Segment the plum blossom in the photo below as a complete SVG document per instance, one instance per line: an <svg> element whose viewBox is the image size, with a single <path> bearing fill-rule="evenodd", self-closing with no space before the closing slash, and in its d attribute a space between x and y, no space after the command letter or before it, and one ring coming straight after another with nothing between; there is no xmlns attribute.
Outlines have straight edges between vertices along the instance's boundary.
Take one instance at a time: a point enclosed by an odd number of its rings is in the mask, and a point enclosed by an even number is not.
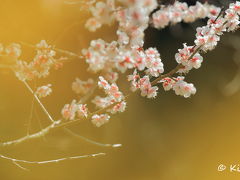
<svg viewBox="0 0 240 180"><path fill-rule="evenodd" d="M64 57L62 57L58 59L55 58L56 53L53 49L52 46L48 45L45 40L41 40L39 44L36 45L37 53L36 55L30 63L28 63L25 61L19 60L16 62L15 69L15 73L18 78L23 81L27 80L31 80L37 77L38 78L40 78L48 76L50 68L55 66L56 67L55 65L59 63L58 60L60 60Z"/></svg>
<svg viewBox="0 0 240 180"><path fill-rule="evenodd" d="M150 80L149 81L149 76L145 75L144 77L140 78L136 73L136 71L134 71L133 75L129 75L128 77L128 81L131 81L131 90L133 91L137 91L135 90L140 89L142 97L143 96L147 96L147 98L155 98L157 96L157 92L158 88L157 86L152 86Z"/></svg>
<svg viewBox="0 0 240 180"><path fill-rule="evenodd" d="M99 114L101 115L96 114L92 116L92 120L91 121L95 126L99 127L108 122L110 118L111 117L107 114Z"/></svg>
<svg viewBox="0 0 240 180"><path fill-rule="evenodd" d="M113 114L117 113L118 112L124 112L126 108L126 103L127 102L123 101L117 104L111 109L109 111Z"/></svg>
<svg viewBox="0 0 240 180"><path fill-rule="evenodd" d="M132 51L128 50L123 50L121 51L120 51L118 56L116 58L117 61L116 66L119 71L123 73L128 69L130 69L134 67L134 57L132 53Z"/></svg>
<svg viewBox="0 0 240 180"><path fill-rule="evenodd" d="M108 72L104 75L104 76L106 80L112 83L116 82L119 76L117 72L114 72L110 71Z"/></svg>
<svg viewBox="0 0 240 180"><path fill-rule="evenodd" d="M146 57L147 58L145 58L147 70L146 71L147 73L155 77L156 77L160 76L158 75L164 72L163 63L161 62L160 55L156 48L150 48L146 50L145 49Z"/></svg>
<svg viewBox="0 0 240 180"><path fill-rule="evenodd" d="M113 12L115 8L114 1L112 0L107 0L107 2L98 2L93 6L90 7L90 10L93 16L92 18L88 19L85 25L85 26L88 30L93 32L97 30L99 28L104 24L108 24L109 25L113 22L114 18L114 14L111 12Z"/></svg>
<svg viewBox="0 0 240 180"><path fill-rule="evenodd" d="M237 13L238 13L239 16L240 14L240 1L236 1L235 3L230 3L229 8L233 10Z"/></svg>
<svg viewBox="0 0 240 180"><path fill-rule="evenodd" d="M224 17L227 21L226 26L227 26L227 30L228 32L233 31L234 31L239 28L240 21L239 20L239 16L237 12L236 10L235 12L235 6L232 6L232 9L230 5L230 8L225 11L226 13Z"/></svg>
<svg viewBox="0 0 240 180"><path fill-rule="evenodd" d="M138 81L140 78L141 77L137 74L137 70L135 69L132 75L128 75L128 79L126 80L131 81L131 89L133 92L137 90L139 88Z"/></svg>
<svg viewBox="0 0 240 180"><path fill-rule="evenodd" d="M89 70L96 73L97 72L104 70L106 72L112 72L116 62L114 61L116 56L117 56L118 52L117 42L115 41L108 43L101 39L96 39L98 40L92 40L88 49L83 49L82 52L85 57L86 57L86 61L89 65Z"/></svg>
<svg viewBox="0 0 240 180"><path fill-rule="evenodd" d="M164 90L167 91L171 89L173 89L176 95L179 95L184 97L187 98L196 93L196 89L192 83L188 83L184 81L184 77L182 76L178 76L177 78L173 78L167 77L161 80L160 83L162 83Z"/></svg>
<svg viewBox="0 0 240 180"><path fill-rule="evenodd" d="M98 83L99 87L104 89L106 94L107 94L107 97L101 97L97 96L91 101L99 108L105 108L111 105L113 105L113 107L109 108L107 111L113 114L118 112L122 112L125 111L126 107L126 103L127 102L123 101L123 95L121 91L120 93L118 86L114 83L110 84L101 76L99 77L99 81ZM115 103L117 104L114 104Z"/></svg>
<svg viewBox="0 0 240 180"><path fill-rule="evenodd" d="M173 90L175 91L176 95L178 95L182 96L186 98L190 97L190 96L195 94L196 93L196 89L192 83L188 83L184 81L184 77L178 77L176 82L173 86Z"/></svg>
<svg viewBox="0 0 240 180"><path fill-rule="evenodd" d="M89 31L94 32L95 31L102 26L102 25L97 18L91 17L93 18L89 18L86 23L85 26Z"/></svg>
<svg viewBox="0 0 240 180"><path fill-rule="evenodd" d="M64 119L69 120L74 120L75 118L78 107L77 102L76 104L76 100L74 100L70 103L72 104L65 104L61 112Z"/></svg>
<svg viewBox="0 0 240 180"><path fill-rule="evenodd" d="M11 56L17 58L19 58L21 54L22 50L21 52L21 46L20 45L16 43L13 43L9 45L5 48L6 55Z"/></svg>
<svg viewBox="0 0 240 180"><path fill-rule="evenodd" d="M104 89L106 94L115 100L116 102L120 102L123 98L123 95L121 91L120 93L118 86L114 83L110 85L102 76L99 77L99 81L98 83L99 87Z"/></svg>
<svg viewBox="0 0 240 180"><path fill-rule="evenodd" d="M208 17L209 18L217 16L220 11L220 8L216 7L217 6L206 4L208 3L203 4L199 2L196 2L196 4L192 6L188 6L185 2L180 2L176 1L173 5L170 5L166 7L165 6L161 6L160 10L157 11L153 13L152 18L152 23L154 27L160 29L165 27L170 24L174 24L178 23L182 21L189 23L195 21L196 19Z"/></svg>
<svg viewBox="0 0 240 180"><path fill-rule="evenodd" d="M77 114L79 118L83 117L87 117L88 115L88 109L86 104L82 105L84 104L80 104L78 105Z"/></svg>
<svg viewBox="0 0 240 180"><path fill-rule="evenodd" d="M165 91L168 91L172 89L174 84L175 84L175 81L171 78L167 77L165 78L160 81L162 84Z"/></svg>
<svg viewBox="0 0 240 180"><path fill-rule="evenodd" d="M76 78L76 79L72 84L72 89L75 93L79 94L83 94L83 95L88 93L90 89L91 90L94 86L94 80L92 79L91 78L86 81L83 81L78 78Z"/></svg>
<svg viewBox="0 0 240 180"><path fill-rule="evenodd" d="M119 29L121 32L125 32L126 36L125 35L125 40L127 35L129 39L129 44L132 46L143 46L144 31L148 26L149 16L152 11L157 7L157 1L155 0L142 0L138 1L134 0L119 0L128 8L121 9L115 13L116 20L118 21L119 25ZM126 42L128 41L123 41Z"/></svg>
<svg viewBox="0 0 240 180"><path fill-rule="evenodd" d="M96 96L92 101L92 103L96 105L97 108L104 108L109 106L115 102L115 100L114 100L110 97L109 96L105 97Z"/></svg>
<svg viewBox="0 0 240 180"><path fill-rule="evenodd" d="M44 97L48 96L49 95L52 93L51 84L47 84L49 85L42 86L37 88L36 92L35 92L37 96L41 98Z"/></svg>
<svg viewBox="0 0 240 180"><path fill-rule="evenodd" d="M154 13L153 12L152 18L152 22L154 27L160 29L161 29L165 27L169 24L170 20L170 18L168 14L165 10L163 10L159 11L161 10L158 11Z"/></svg>
<svg viewBox="0 0 240 180"><path fill-rule="evenodd" d="M188 71L192 69L193 68L197 69L200 68L201 64L203 60L202 56L198 53L194 53L196 54L192 57L190 56L192 56L193 50L194 52L194 47L192 46L187 46L184 42L184 48L182 49L178 49L179 52L175 54L175 58L178 63L183 65ZM191 57L191 59L189 58Z"/></svg>
<svg viewBox="0 0 240 180"><path fill-rule="evenodd" d="M78 104L76 100L74 100L70 103L72 104L65 104L61 112L62 116L65 120L73 120L77 117L76 116L79 118L87 117L88 115L88 110L86 106L87 106L86 104L82 105L84 104Z"/></svg>
<svg viewBox="0 0 240 180"><path fill-rule="evenodd" d="M118 39L118 43L121 44L125 45L129 43L129 39L128 35L124 32L120 30L117 31Z"/></svg>
<svg viewBox="0 0 240 180"><path fill-rule="evenodd" d="M201 49L206 52L206 51L211 50L213 50L216 46L218 42L220 39L220 38L216 33L213 28L206 26L202 26L204 27L198 27L197 30L196 36L196 40L194 41L197 46L202 46L202 48Z"/></svg>

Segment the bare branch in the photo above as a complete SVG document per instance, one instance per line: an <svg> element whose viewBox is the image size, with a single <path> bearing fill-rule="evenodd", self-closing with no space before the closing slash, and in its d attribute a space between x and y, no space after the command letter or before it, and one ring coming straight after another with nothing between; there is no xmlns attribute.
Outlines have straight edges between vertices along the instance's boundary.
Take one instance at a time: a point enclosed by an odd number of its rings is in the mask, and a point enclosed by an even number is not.
<svg viewBox="0 0 240 180"><path fill-rule="evenodd" d="M122 144L105 144L94 141L78 134L77 134L69 129L68 128L64 128L64 131L68 134L74 137L85 141L91 144L92 144L103 147L108 147L117 148L122 146Z"/></svg>
<svg viewBox="0 0 240 180"><path fill-rule="evenodd" d="M45 107L41 102L37 95L36 95L32 89L25 80L24 82L23 80L23 82L28 89L33 95L34 97L37 101L45 113L48 117L51 122L54 122L54 120L51 115L50 115Z"/></svg>
<svg viewBox="0 0 240 180"><path fill-rule="evenodd" d="M78 156L74 156L61 158L52 160L40 161L34 161L22 160L9 157L5 156L1 154L0 153L0 158L2 158L6 160L10 161L20 168L24 170L29 170L25 168L20 165L19 163L32 164L38 164L36 165L51 163L56 163L67 160L81 159L86 158L92 158L100 156L103 156L107 154L105 153L94 153L96 154L91 154Z"/></svg>

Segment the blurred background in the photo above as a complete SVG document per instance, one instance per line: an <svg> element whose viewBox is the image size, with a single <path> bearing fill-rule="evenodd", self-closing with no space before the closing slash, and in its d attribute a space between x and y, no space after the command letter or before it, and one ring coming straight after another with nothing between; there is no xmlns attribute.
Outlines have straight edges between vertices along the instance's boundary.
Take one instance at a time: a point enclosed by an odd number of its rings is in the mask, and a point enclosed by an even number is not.
<svg viewBox="0 0 240 180"><path fill-rule="evenodd" d="M107 152L106 156L101 157L66 161L54 164L36 165L21 164L31 171L24 171L8 161L0 159L0 180L96 180L174 180L210 180L214 179L223 180L232 180L240 178L240 172L217 171L218 165L223 164L228 166L232 164L240 165L240 88L239 62L240 32L225 34L216 49L204 55L204 62L200 70L194 70L185 78L189 82L194 83L197 88L197 94L189 99L177 96L172 92L164 92L161 87L157 99L150 100L136 95L128 99L128 107L126 112L112 117L111 121L100 128L96 128L89 122L84 122L76 126L70 127L74 132L91 139L104 143L122 143L122 147L117 149L100 147L72 137L59 130L43 138L5 149L1 149L2 154L19 159L37 161L102 152ZM80 54L82 48L86 48L91 40L99 38L109 41L115 39L116 24L111 27L105 26L95 33L88 32L84 27L85 20L91 15L87 10L81 10L81 4L70 5L61 0L0 0L0 41L4 44L21 41L34 44L43 39L57 47L75 52ZM15 139L26 135L28 122L31 110L32 97L25 87L14 75L11 71L0 69L0 141L5 141ZM78 77L83 80L96 76L87 71L87 65L81 60L75 59L65 64L63 68L57 71L52 71L50 77L36 81L37 85L53 84L53 94L42 101L55 119L60 118L60 111L64 104L70 102L75 96L71 89L71 83ZM195 37L195 28L205 24L206 20L199 20L192 24L178 24L162 30L157 30L150 28L146 30L145 47L157 47L164 62L166 72L176 66L174 55L184 42L192 44ZM49 121L38 105L35 102L30 132L35 132L48 125ZM22 47L23 52L22 59L29 61L34 57L35 51L28 47ZM119 84L126 93L128 87L123 76ZM196 1L188 1L190 5ZM211 1L215 3L219 5L219 1ZM223 1L227 4L231 1Z"/></svg>

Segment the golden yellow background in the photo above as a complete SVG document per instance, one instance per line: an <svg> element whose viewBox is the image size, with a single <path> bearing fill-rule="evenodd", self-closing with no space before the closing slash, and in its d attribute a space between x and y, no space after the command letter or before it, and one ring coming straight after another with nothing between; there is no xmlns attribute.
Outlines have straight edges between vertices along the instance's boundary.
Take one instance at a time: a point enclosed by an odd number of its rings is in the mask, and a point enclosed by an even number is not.
<svg viewBox="0 0 240 180"><path fill-rule="evenodd" d="M102 152L106 152L107 156L101 157L68 161L44 165L33 165L21 164L31 171L23 171L9 161L0 159L0 180L126 180L229 180L240 179L240 172L217 171L218 164L240 164L240 91L226 98L222 92L225 84L233 78L237 70L237 65L232 61L234 51L232 47L226 44L229 35L227 34L215 50L204 55L204 62L201 69L192 71L187 77L187 81L194 83L197 88L197 94L189 99L177 96L172 92L164 92L161 87L157 99L150 100L136 95L129 99L126 113L113 116L111 122L100 128L96 128L89 121L70 128L75 132L94 140L105 143L122 143L123 147L116 149L99 147L71 137L60 130L50 134L42 139L27 142L17 146L1 150L2 154L20 159L35 160L39 161L64 157ZM81 49L88 46L90 40L100 38L110 41L114 39L116 27L104 27L95 33L88 32L84 27L84 22L90 15L88 11L80 11L80 5L66 5L63 0L0 0L0 41L4 44L22 41L35 44L44 39L60 48L80 53ZM20 81L19 82L11 71L0 69L0 140L5 141L15 139L26 135L32 99L31 95ZM52 71L50 78L38 80L37 84L41 85L49 83L53 83L53 94L42 101L55 119L60 118L60 111L63 105L70 102L75 96L71 90L71 82L77 77L84 79L92 75L86 71L87 65L81 60L76 59L71 61L58 71ZM192 44L196 27L205 24L202 20L190 25L178 25L160 31L149 29L146 33L146 46L157 46L160 52L167 71L176 65L174 58L177 49L182 47L182 42L188 42ZM41 126L46 127L50 122L35 102L31 132L37 132ZM34 55L34 50L24 46L21 58L29 62ZM119 84L126 92L125 76ZM239 31L233 34L239 37Z"/></svg>

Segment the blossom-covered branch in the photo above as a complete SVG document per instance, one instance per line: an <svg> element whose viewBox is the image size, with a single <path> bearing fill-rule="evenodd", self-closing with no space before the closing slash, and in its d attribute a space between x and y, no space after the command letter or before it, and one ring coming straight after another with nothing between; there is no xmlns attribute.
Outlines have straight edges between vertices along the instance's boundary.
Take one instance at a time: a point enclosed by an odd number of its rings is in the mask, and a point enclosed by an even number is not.
<svg viewBox="0 0 240 180"><path fill-rule="evenodd" d="M113 114L124 112L127 106L126 100L130 95L125 95L117 84L120 74L125 74L130 83L130 90L133 92L140 91L142 96L149 98L156 98L160 83L165 91L173 90L175 94L188 98L195 94L197 90L193 84L185 81L185 75L189 73L192 69L198 69L204 61L201 53L207 52L214 49L224 32L231 32L239 29L240 2L231 3L228 8L224 11L213 5L197 3L193 6L189 6L185 3L176 2L172 5L168 6L159 6L156 0L108 0L99 2L91 1L90 10L92 17L86 21L86 27L91 31L95 31L104 24L111 25L114 21L118 22L117 39L111 42L107 42L101 39L92 40L89 47L82 50L82 56L60 49L48 44L44 40L35 46L29 45L36 50L36 55L31 62L27 62L19 59L21 54L21 46L15 43L5 47L0 46L0 55L6 57L10 57L11 65L18 79L24 83L33 95L43 110L51 121L50 125L36 133L25 136L19 139L3 143L0 143L0 147L5 147L41 137L54 130L64 128L66 132L76 137L84 138L73 133L66 129L66 127L80 123L79 122L88 120L92 122L96 127L100 127L108 122ZM49 96L53 92L51 88L54 84L46 84L39 87L34 92L27 82L34 79L47 77L50 73L51 68L57 69L63 66L62 60L66 58L58 55L63 54L70 57L85 58L89 72L98 74L98 78L94 80L90 78L85 80L78 78L73 82L71 88L76 94L76 98L65 104L61 110L61 117L57 120L53 119L39 99ZM164 65L161 58L160 52L155 48L151 47L144 49L144 32L149 25L159 29L182 21L187 22L192 22L200 18L208 17L207 25L196 29L196 38L191 46L183 42L183 48L179 49L175 56L177 66L169 72L164 73ZM97 95L90 100L95 105L97 110L89 110L88 100L92 97L94 91L97 86L105 93L104 97ZM86 140L95 144L100 144L90 140ZM102 146L116 146L107 144ZM129 69L132 74L127 74Z"/></svg>

